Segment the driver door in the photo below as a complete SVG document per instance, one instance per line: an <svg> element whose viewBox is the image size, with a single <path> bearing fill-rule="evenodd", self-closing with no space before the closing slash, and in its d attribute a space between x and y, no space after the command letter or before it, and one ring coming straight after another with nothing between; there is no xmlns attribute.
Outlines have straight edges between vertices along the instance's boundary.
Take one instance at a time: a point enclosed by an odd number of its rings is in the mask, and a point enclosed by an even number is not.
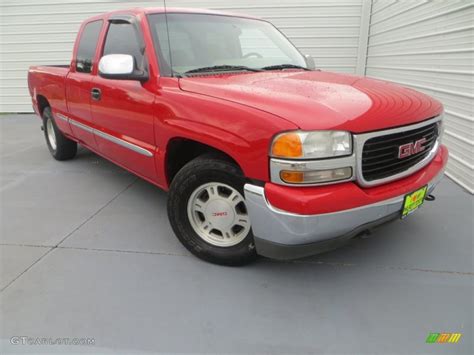
<svg viewBox="0 0 474 355"><path fill-rule="evenodd" d="M91 91L92 96L91 105L92 116L97 129L95 133L98 150L104 155L115 162L150 180L156 180L155 161L154 157L156 150L154 135L154 120L153 105L155 98L155 94L145 88L143 83L137 80L128 80L106 79L97 74L92 80ZM107 33L105 38L102 56L110 54L128 54L134 57L135 65L147 62L146 54L141 49L137 37L138 27L131 22L121 21L109 21Z"/></svg>

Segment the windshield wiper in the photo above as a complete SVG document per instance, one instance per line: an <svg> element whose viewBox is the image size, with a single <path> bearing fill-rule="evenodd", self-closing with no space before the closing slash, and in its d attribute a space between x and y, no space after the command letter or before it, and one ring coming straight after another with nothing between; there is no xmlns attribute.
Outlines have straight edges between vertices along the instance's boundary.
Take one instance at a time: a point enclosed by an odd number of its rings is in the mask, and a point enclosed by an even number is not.
<svg viewBox="0 0 474 355"><path fill-rule="evenodd" d="M218 65L216 66L204 67L191 70L188 71L184 73L184 75L197 73L210 72L216 72L235 71L245 71L258 72L262 71L260 69L256 69L244 66L228 65Z"/></svg>
<svg viewBox="0 0 474 355"><path fill-rule="evenodd" d="M265 70L274 70L293 69L300 69L308 71L312 70L311 69L297 65L291 64L281 64L277 65L267 66L260 69Z"/></svg>

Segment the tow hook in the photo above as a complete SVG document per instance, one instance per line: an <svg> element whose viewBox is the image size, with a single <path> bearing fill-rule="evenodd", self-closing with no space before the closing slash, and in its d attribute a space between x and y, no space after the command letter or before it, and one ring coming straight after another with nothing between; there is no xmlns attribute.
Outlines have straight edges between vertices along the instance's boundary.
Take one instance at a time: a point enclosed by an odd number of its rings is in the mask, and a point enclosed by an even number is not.
<svg viewBox="0 0 474 355"><path fill-rule="evenodd" d="M425 199L427 201L434 201L436 198L434 195L430 194L426 196Z"/></svg>

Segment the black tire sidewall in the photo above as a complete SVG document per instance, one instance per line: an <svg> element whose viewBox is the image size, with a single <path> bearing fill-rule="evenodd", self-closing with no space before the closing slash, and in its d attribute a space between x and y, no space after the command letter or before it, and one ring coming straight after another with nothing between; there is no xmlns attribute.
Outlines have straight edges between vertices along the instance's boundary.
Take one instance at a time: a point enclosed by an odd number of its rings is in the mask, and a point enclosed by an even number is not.
<svg viewBox="0 0 474 355"><path fill-rule="evenodd" d="M187 249L200 258L215 263L225 265L242 265L250 262L254 260L256 256L252 232L251 230L244 240L238 244L230 247L219 247L208 243L201 238L194 230L190 223L187 211L188 203L190 197L197 188L207 183L214 182L224 183L239 191L242 196L245 196L243 188L245 180L241 172L235 165L228 162L212 158L197 158L185 166L176 176L171 185L168 201L168 215L173 229L178 238Z"/></svg>
<svg viewBox="0 0 474 355"><path fill-rule="evenodd" d="M50 108L46 107L43 112L43 124L44 134L48 148L50 152L53 157L56 157L57 153L58 143L58 130L55 122ZM48 135L48 128L47 121L51 119L56 139L56 149L55 149L51 146L50 141Z"/></svg>
<svg viewBox="0 0 474 355"><path fill-rule="evenodd" d="M74 158L77 152L77 143L74 141L68 138L61 132L57 126L50 107L45 107L42 114L43 120L43 124L44 136L46 140L46 143L51 154L55 159L60 161L67 160ZM56 150L51 145L48 136L48 132L47 121L51 120L55 135L56 141Z"/></svg>

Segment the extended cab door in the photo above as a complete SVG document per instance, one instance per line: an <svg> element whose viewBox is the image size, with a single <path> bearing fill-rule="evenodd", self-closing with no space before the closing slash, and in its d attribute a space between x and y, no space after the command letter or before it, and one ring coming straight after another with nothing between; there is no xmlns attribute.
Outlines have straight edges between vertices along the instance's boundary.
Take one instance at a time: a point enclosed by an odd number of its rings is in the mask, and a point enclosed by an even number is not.
<svg viewBox="0 0 474 355"><path fill-rule="evenodd" d="M66 80L66 102L67 102L71 128L75 137L81 142L92 148L96 148L96 143L92 129L93 125L90 106L92 75L93 64L101 31L104 21L102 20L97 20L84 24L82 29L71 68Z"/></svg>
<svg viewBox="0 0 474 355"><path fill-rule="evenodd" d="M127 80L107 79L97 75L93 77L91 90L92 96L91 107L93 119L97 129L95 133L99 151L113 161L147 178L156 180L156 173L154 159L155 150L154 131L154 119L153 106L155 94L146 89L143 83L137 80ZM110 19L104 43L102 56L110 54L128 54L134 56L135 66L142 68L147 66L148 60L142 44L136 38L143 38L137 22L123 20L123 16L117 20Z"/></svg>

